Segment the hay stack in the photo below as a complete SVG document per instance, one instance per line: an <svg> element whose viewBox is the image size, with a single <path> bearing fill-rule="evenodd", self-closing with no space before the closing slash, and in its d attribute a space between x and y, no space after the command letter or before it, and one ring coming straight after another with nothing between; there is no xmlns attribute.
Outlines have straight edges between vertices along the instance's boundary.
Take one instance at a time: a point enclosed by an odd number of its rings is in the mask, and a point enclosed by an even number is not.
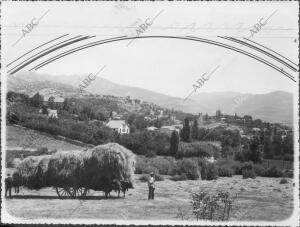
<svg viewBox="0 0 300 227"><path fill-rule="evenodd" d="M95 190L103 188L103 184L106 184L114 179L131 181L134 173L135 167L135 156L131 151L116 143L109 143L107 144L98 146L92 149L87 151L84 155L84 180L86 185L90 188Z"/></svg>
<svg viewBox="0 0 300 227"><path fill-rule="evenodd" d="M66 152L61 152L53 154L50 159L48 165L47 176L47 180L51 186L60 187L70 186L79 187L81 183L81 178L83 167L83 157L84 153L82 152L75 152L70 151Z"/></svg>
<svg viewBox="0 0 300 227"><path fill-rule="evenodd" d="M30 156L26 158L18 165L15 175L19 175L19 184L23 185L29 188L29 189L33 189L37 190L48 186L47 177L46 178L48 168L48 164L51 156L49 155L44 155L42 156Z"/></svg>
<svg viewBox="0 0 300 227"><path fill-rule="evenodd" d="M52 155L47 155L31 157L28 157L21 162L17 168L17 173L19 174L22 184L30 189L40 189L44 187L83 187L96 190L101 190L109 184L113 179L126 180L131 181L135 166L135 156L131 151L116 143L108 143L110 144L101 145L87 151L77 151L59 152Z"/></svg>

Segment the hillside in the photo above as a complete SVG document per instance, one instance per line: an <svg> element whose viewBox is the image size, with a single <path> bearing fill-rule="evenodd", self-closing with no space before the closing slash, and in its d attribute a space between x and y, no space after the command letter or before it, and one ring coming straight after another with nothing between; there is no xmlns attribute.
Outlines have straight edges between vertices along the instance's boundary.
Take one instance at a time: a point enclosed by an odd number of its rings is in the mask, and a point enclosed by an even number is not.
<svg viewBox="0 0 300 227"><path fill-rule="evenodd" d="M188 99L184 101L180 98L170 96L141 88L122 85L115 83L101 77L97 77L85 90L86 94L90 93L102 95L110 95L122 97L129 96L134 99L138 99L159 105L164 108L179 110L189 113L203 113L214 114L217 109L221 109L222 113L245 115L251 115L255 118L259 118L265 121L272 122L283 123L289 125L293 125L293 94L282 91L276 91L265 94L244 94L236 92L219 92L201 93L195 94ZM65 93L65 95L72 95L79 96L79 91L78 86L87 75L65 75L55 76L44 74L40 74L28 72L20 72L12 78L8 79L8 88L13 91L19 92L21 91L27 94L32 94L33 91L37 91L46 87L54 88ZM242 98L242 101L238 101Z"/></svg>
<svg viewBox="0 0 300 227"><path fill-rule="evenodd" d="M64 150L74 150L83 149L83 147L75 145L65 141L55 139L50 135L43 134L39 131L34 130L15 126L11 126L7 125L6 128L6 138L7 148L11 150L15 148L20 148L29 149L36 148L47 147L49 151L51 150L55 150L59 151Z"/></svg>

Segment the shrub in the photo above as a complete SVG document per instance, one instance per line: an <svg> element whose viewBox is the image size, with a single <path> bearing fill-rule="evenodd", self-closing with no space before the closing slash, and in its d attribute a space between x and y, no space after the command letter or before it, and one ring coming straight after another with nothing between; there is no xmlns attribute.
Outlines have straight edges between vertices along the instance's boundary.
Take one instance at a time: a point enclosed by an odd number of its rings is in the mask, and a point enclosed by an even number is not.
<svg viewBox="0 0 300 227"><path fill-rule="evenodd" d="M200 175L200 171L199 171L197 163L193 160L189 159L184 159L177 162L178 173L185 173L188 179L193 180L195 180L199 179Z"/></svg>
<svg viewBox="0 0 300 227"><path fill-rule="evenodd" d="M169 179L173 180L171 181L184 181L189 179L187 178L186 174L182 173L181 175L175 175Z"/></svg>
<svg viewBox="0 0 300 227"><path fill-rule="evenodd" d="M251 162L245 162L242 166L241 170L243 171L244 170L252 170L253 168L253 163Z"/></svg>
<svg viewBox="0 0 300 227"><path fill-rule="evenodd" d="M231 168L224 166L222 166L218 168L218 175L221 177L232 177L233 174L233 170Z"/></svg>
<svg viewBox="0 0 300 227"><path fill-rule="evenodd" d="M244 163L241 169L242 171L243 179L251 178L254 179L256 178L256 175L254 170L253 163L251 162L248 162Z"/></svg>
<svg viewBox="0 0 300 227"><path fill-rule="evenodd" d="M255 173L253 169L243 169L242 171L243 179L245 179L250 178L255 179L256 177Z"/></svg>
<svg viewBox="0 0 300 227"><path fill-rule="evenodd" d="M242 173L241 171L242 165L243 164L238 161L236 161L228 159L221 159L217 161L216 165L220 167L227 167L231 169L232 169L233 173L231 174L237 174L241 175Z"/></svg>
<svg viewBox="0 0 300 227"><path fill-rule="evenodd" d="M145 161L141 156L137 156L136 159L135 173L137 174L141 174L145 173L145 169L149 166L148 165Z"/></svg>
<svg viewBox="0 0 300 227"><path fill-rule="evenodd" d="M149 176L147 175L143 175L139 177L139 180L143 182L147 182L149 178Z"/></svg>
<svg viewBox="0 0 300 227"><path fill-rule="evenodd" d="M208 163L207 168L207 175L206 180L214 180L218 178L218 171L214 163Z"/></svg>
<svg viewBox="0 0 300 227"><path fill-rule="evenodd" d="M235 161L231 167L234 171L234 174L241 175L242 175L242 163L241 163L237 161Z"/></svg>
<svg viewBox="0 0 300 227"><path fill-rule="evenodd" d="M155 176L155 181L163 181L164 179L164 177L158 174L156 175Z"/></svg>
<svg viewBox="0 0 300 227"><path fill-rule="evenodd" d="M144 182L148 182L148 180L150 176L145 174L145 175L140 176L139 179L140 181ZM155 176L155 181L163 181L164 180L163 176L159 175L160 174L155 174L154 178Z"/></svg>
<svg viewBox="0 0 300 227"><path fill-rule="evenodd" d="M280 180L280 184L287 184L288 182L286 178L283 178Z"/></svg>
<svg viewBox="0 0 300 227"><path fill-rule="evenodd" d="M192 203L193 213L195 215L196 219L197 220L201 219L214 221L213 220L221 221L228 220L229 220L230 214L234 202L237 197L235 195L234 197L229 194L229 192L224 192L222 191L214 193L215 192L207 192L201 191L198 193L194 193L191 195L192 199Z"/></svg>
<svg viewBox="0 0 300 227"><path fill-rule="evenodd" d="M262 165L258 164L254 164L253 167L254 171L257 176L263 176L261 177L265 176L265 172L266 170Z"/></svg>
<svg viewBox="0 0 300 227"><path fill-rule="evenodd" d="M14 168L15 167L14 164L14 159L15 157L8 152L6 154L6 168Z"/></svg>
<svg viewBox="0 0 300 227"><path fill-rule="evenodd" d="M285 170L284 175L284 176L289 178L293 178L293 170Z"/></svg>
<svg viewBox="0 0 300 227"><path fill-rule="evenodd" d="M147 158L143 156L137 156L136 161L136 166L135 173L137 174L150 173L151 169L155 171L158 171L159 174L168 175L175 175L177 171L177 163L174 157L166 157L158 156L151 158Z"/></svg>
<svg viewBox="0 0 300 227"><path fill-rule="evenodd" d="M279 169L277 167L273 166L274 167L269 168L265 171L265 175L263 176L268 177L282 177L284 176L283 172Z"/></svg>
<svg viewBox="0 0 300 227"><path fill-rule="evenodd" d="M37 152L36 150L37 154L37 155L41 155L48 154L48 148L46 147L41 147L37 148Z"/></svg>
<svg viewBox="0 0 300 227"><path fill-rule="evenodd" d="M159 173L159 174L168 175L175 175L176 173L176 167L177 163L175 159L176 158L171 157L167 157L157 156L156 157L148 159L148 165L150 165L158 169Z"/></svg>
<svg viewBox="0 0 300 227"><path fill-rule="evenodd" d="M193 142L189 143L181 142L179 143L179 147L177 152L176 155L177 158L190 157L210 157L219 153L220 149L220 148L208 142L201 142L197 141L199 142Z"/></svg>
<svg viewBox="0 0 300 227"><path fill-rule="evenodd" d="M147 157L155 157L156 156L156 152L153 150L147 150L146 154L144 155Z"/></svg>

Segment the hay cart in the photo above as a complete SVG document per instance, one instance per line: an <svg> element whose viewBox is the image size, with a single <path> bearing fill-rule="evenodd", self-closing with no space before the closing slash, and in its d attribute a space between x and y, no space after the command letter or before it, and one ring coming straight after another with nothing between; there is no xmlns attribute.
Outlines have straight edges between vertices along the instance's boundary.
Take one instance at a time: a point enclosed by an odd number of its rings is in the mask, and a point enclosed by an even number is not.
<svg viewBox="0 0 300 227"><path fill-rule="evenodd" d="M85 197L87 195L88 189L84 187L70 187L64 186L66 187L55 187L57 195L61 198L66 197L70 197L74 198L79 197Z"/></svg>
<svg viewBox="0 0 300 227"><path fill-rule="evenodd" d="M98 146L90 150L74 152L75 151L60 152L49 155L39 156L36 157L30 156L23 160L18 166L16 172L22 185L30 189L38 190L42 188L49 187L54 187L59 198L69 197L74 198L81 198L86 196L89 190L101 191L105 192L105 197L112 191L112 187L111 183L113 179L129 181L131 181L131 176L133 175L135 166L135 155L129 150L116 143L110 143Z"/></svg>

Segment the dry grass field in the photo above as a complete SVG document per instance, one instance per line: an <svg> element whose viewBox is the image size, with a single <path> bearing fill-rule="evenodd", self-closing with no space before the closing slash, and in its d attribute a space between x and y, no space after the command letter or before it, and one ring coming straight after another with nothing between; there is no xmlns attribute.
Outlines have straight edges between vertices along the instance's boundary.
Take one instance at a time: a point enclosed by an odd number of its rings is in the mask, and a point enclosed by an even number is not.
<svg viewBox="0 0 300 227"><path fill-rule="evenodd" d="M112 198L106 199L101 192L90 191L85 200L73 199L59 199L56 194L55 189L49 188L37 191L32 191L25 189L22 190L19 196L15 196L11 199L5 199L5 203L9 213L14 216L28 219L41 218L67 218L72 219L76 218L99 219L164 219L181 220L176 218L179 207L187 212L186 218L192 218L190 202L190 193L201 190L213 190L224 189L233 194L238 194L230 220L257 221L261 220L270 221L283 220L288 218L292 214L293 206L293 179L288 179L288 184L279 184L281 178L266 178L258 177L255 179L242 179L242 176L236 176L229 178L220 178L215 181L204 181L200 180L194 181L182 181L174 182L168 179L158 182L154 200L147 201L147 184L138 180L139 175L135 175L134 180L134 189L130 190L125 199L121 198L117 198L117 194L112 191Z"/></svg>
<svg viewBox="0 0 300 227"><path fill-rule="evenodd" d="M63 141L55 139L45 135L41 135L40 132L34 131L36 130L26 129L14 126L7 126L6 129L6 139L7 147L10 148L16 148L20 147L25 148L32 148L47 147L49 151L50 150L71 150L82 149L82 147L74 145L70 143Z"/></svg>

